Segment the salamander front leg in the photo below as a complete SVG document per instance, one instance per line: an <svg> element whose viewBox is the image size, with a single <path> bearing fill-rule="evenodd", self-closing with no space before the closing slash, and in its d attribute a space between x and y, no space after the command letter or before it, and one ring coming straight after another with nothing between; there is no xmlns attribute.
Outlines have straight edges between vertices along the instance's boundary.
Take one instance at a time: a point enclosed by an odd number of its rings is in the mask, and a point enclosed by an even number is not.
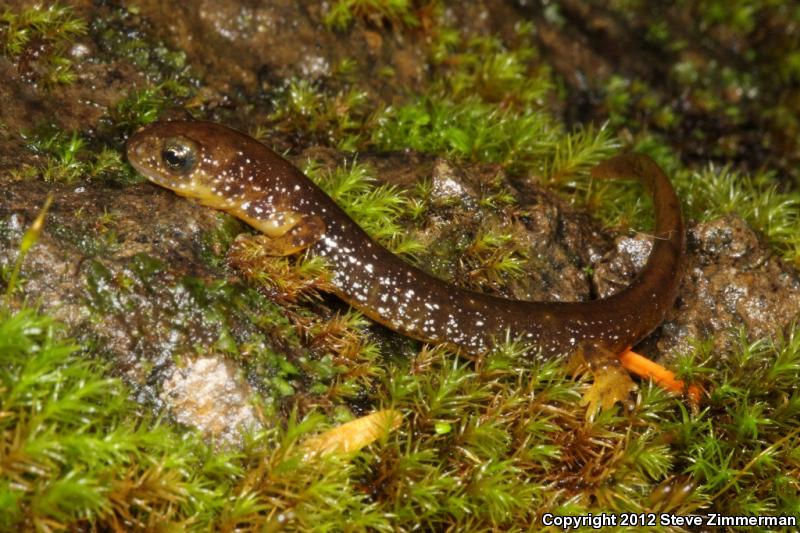
<svg viewBox="0 0 800 533"><path fill-rule="evenodd" d="M291 217L293 224L284 226L283 231L272 231L268 234L261 234L251 237L257 241L266 255L277 256L286 256L301 252L318 241L325 234L326 226L321 217L310 215L296 216Z"/></svg>

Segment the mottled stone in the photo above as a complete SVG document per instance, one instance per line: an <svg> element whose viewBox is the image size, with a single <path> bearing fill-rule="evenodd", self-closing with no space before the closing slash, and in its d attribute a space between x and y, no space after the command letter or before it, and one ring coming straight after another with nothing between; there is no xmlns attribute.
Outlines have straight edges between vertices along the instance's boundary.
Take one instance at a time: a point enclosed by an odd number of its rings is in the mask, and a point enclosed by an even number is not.
<svg viewBox="0 0 800 533"><path fill-rule="evenodd" d="M738 339L740 329L751 340L778 335L800 318L800 275L771 251L745 221L735 215L728 215L691 227L688 232L686 268L683 283L675 304L656 335L644 342L644 349L654 354L661 353L668 359L690 350L692 340L712 340L715 355L723 357ZM596 266L594 280L599 295L611 294L628 284L646 261L653 240L647 235L617 238L615 250Z"/></svg>
<svg viewBox="0 0 800 533"><path fill-rule="evenodd" d="M595 272L592 280L597 297L602 298L607 297L625 288L635 276L645 265L652 247L652 238L645 234L636 234L632 236L620 236L615 239L613 251L603 260L599 261L595 268Z"/></svg>
<svg viewBox="0 0 800 533"><path fill-rule="evenodd" d="M443 159L437 159L435 163L431 177L431 196L434 201L449 203L454 202L460 203L463 208L474 208L477 202L477 193L465 180L462 172L447 161Z"/></svg>
<svg viewBox="0 0 800 533"><path fill-rule="evenodd" d="M178 422L195 427L206 435L224 443L232 443L239 440L243 432L256 428L259 424L254 410L249 403L252 392L232 362L219 357L203 357L184 361L186 366L176 367L170 377L164 382L160 397Z"/></svg>

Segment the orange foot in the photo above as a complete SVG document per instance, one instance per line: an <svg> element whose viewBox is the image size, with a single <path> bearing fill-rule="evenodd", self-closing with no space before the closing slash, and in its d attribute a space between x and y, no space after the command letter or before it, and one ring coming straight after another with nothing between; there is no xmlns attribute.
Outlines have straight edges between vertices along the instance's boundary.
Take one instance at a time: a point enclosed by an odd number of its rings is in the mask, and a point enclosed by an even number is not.
<svg viewBox="0 0 800 533"><path fill-rule="evenodd" d="M620 354L619 359L623 367L629 371L645 379L651 378L658 384L669 391L680 394L686 393L691 403L696 406L699 405L701 397L701 389L694 385L687 385L681 380L676 379L673 372L641 355L629 350Z"/></svg>

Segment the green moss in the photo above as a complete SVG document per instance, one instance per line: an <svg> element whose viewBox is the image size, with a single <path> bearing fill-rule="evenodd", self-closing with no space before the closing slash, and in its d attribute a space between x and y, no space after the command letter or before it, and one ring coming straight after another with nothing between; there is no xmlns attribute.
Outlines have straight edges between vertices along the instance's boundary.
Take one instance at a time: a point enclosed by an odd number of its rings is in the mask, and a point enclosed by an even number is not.
<svg viewBox="0 0 800 533"><path fill-rule="evenodd" d="M197 438L184 440L163 426L129 421L138 414L119 383L102 377L95 365L77 355L77 346L59 338L58 330L52 321L29 310L16 313L0 312L0 352L5 363L0 371L2 406L3 449L0 482L1 521L4 528L25 525L30 528L57 527L105 518L109 524L128 516L134 521L147 520L155 510L168 523L172 505L192 494L202 495L202 485L193 483L189 475L176 475L179 469L197 461L188 447L203 448Z"/></svg>
<svg viewBox="0 0 800 533"><path fill-rule="evenodd" d="M71 183L86 179L96 179L129 182L139 181L128 165L123 163L121 153L107 146L99 146L76 132L67 133L52 126L38 128L25 134L28 148L39 156L40 162L34 165L24 165L16 171L23 178L40 177L48 182Z"/></svg>
<svg viewBox="0 0 800 533"><path fill-rule="evenodd" d="M461 286L475 290L503 290L511 280L518 279L524 275L529 264L528 250L521 245L513 225L491 217L480 221L473 233L462 228L428 245L425 267L439 277L456 283Z"/></svg>
<svg viewBox="0 0 800 533"><path fill-rule="evenodd" d="M68 49L75 39L86 33L87 29L86 22L74 15L71 8L56 3L46 7L38 5L19 11L6 8L0 14L0 53L17 61L21 71L25 71L34 80L42 83L45 87L73 83L76 77L71 60L68 55ZM30 63L36 63L35 67Z"/></svg>
<svg viewBox="0 0 800 533"><path fill-rule="evenodd" d="M395 187L386 185L377 186L369 168L364 165L355 163L348 167L341 167L326 173L321 172L319 168L311 164L305 168L305 173L313 180L365 230L374 238L397 253L412 255L422 250L422 244L406 232L405 227L401 222L403 217L409 217L412 213L411 201L407 195Z"/></svg>
<svg viewBox="0 0 800 533"><path fill-rule="evenodd" d="M63 132L56 130L50 134L34 135L28 144L29 148L47 157L49 161L43 166L42 177L47 181L60 181L71 183L83 176L88 171L88 164L80 159L86 154L86 142L74 133L69 136Z"/></svg>
<svg viewBox="0 0 800 533"><path fill-rule="evenodd" d="M420 23L414 11L414 1L407 0L335 0L324 15L324 23L329 29L344 30L355 20L360 19L376 23L387 23L393 26L417 27Z"/></svg>
<svg viewBox="0 0 800 533"><path fill-rule="evenodd" d="M468 159L505 163L515 166L524 165L537 155L547 151L543 144L552 139L548 131L554 124L549 117L538 114L522 115L498 112L496 105L484 103L475 97L459 103L452 101L448 98L428 98L410 104L387 108L377 120L379 128L374 131L372 141L378 148L386 150L407 148L430 153L440 153Z"/></svg>
<svg viewBox="0 0 800 533"><path fill-rule="evenodd" d="M174 107L176 102L187 98L192 92L191 88L177 81L167 81L157 85L141 89L132 89L127 96L117 102L110 114L110 118L114 128L123 132L131 133L137 128L155 121L168 109Z"/></svg>
<svg viewBox="0 0 800 533"><path fill-rule="evenodd" d="M444 27L437 31L430 47L431 61L439 66L437 75L423 95L409 98L407 102L386 106L371 102L366 91L350 84L341 89L316 86L302 80L293 80L272 92L275 112L270 115L270 127L289 132L303 131L315 141L333 145L345 150L364 149L394 150L409 149L472 161L499 163L514 174L535 173L547 182L561 182L586 173L591 166L611 154L618 145L608 128L566 131L545 105L546 98L554 90L548 69L534 62L537 54L529 42L530 27L522 24L518 30L520 42L518 48L510 49L494 38L465 39L456 31Z"/></svg>
<svg viewBox="0 0 800 533"><path fill-rule="evenodd" d="M284 429L272 428L252 436L242 452L215 451L192 433L184 433L147 418L128 400L129 392L117 381L104 378L98 365L82 358L73 342L59 338L58 327L49 319L28 309L15 313L0 311L0 349L4 363L0 369L0 400L3 406L0 482L0 525L5 529L53 529L85 527L90 524L101 529L187 527L202 529L225 529L237 526L256 528L287 521L305 530L326 530L339 523L343 512L360 516L356 523L386 527L386 519L365 505L365 496L349 484L355 466L334 458L305 460L297 443L306 434L320 427L321 417L314 416L298 421L292 417ZM292 513L283 518L275 516L275 510Z"/></svg>
<svg viewBox="0 0 800 533"><path fill-rule="evenodd" d="M91 21L89 31L98 43L104 60L108 61L121 60L128 61L141 71L152 85L156 85L168 82L175 82L187 87L194 84L190 67L183 51L173 49L149 35L147 22L140 18L136 9L130 6L110 8Z"/></svg>
<svg viewBox="0 0 800 533"><path fill-rule="evenodd" d="M450 49L449 62L456 66L442 67L440 76L434 80L428 93L405 104L390 106L380 110L369 123L375 124L370 141L380 149L391 150L407 148L469 160L499 163L514 173L535 172L550 180L559 181L582 171L608 155L616 147L616 142L605 128L567 133L544 104L545 98L553 89L549 71L533 62L535 51L523 41L517 49L509 50L495 39L483 38L462 41L448 35L444 47ZM525 34L525 28L520 28L520 36Z"/></svg>
<svg viewBox="0 0 800 533"><path fill-rule="evenodd" d="M511 51L495 38L464 39L454 30L441 29L431 46L432 61L440 63L439 72L424 95L410 98L407 102L372 110L366 92L355 87L343 89L324 89L301 80L292 80L285 87L274 90L275 111L270 117L272 127L288 131L302 130L319 142L329 143L345 150L376 148L383 150L413 149L467 160L500 163L513 172L538 172L547 180L563 180L575 173L584 173L592 165L610 154L618 144L606 128L566 132L545 105L545 98L554 90L549 70L533 62L537 54L524 37L531 29L523 24L518 31L521 44Z"/></svg>
<svg viewBox="0 0 800 533"><path fill-rule="evenodd" d="M275 130L287 132L301 130L319 142L329 143L345 151L354 151L362 141L364 123L368 118L370 109L366 91L357 87L347 87L339 89L328 88L324 89L303 79L291 79L271 92L270 98L274 100L273 110L270 114L268 130L273 133ZM338 71L338 77L347 80L351 66ZM264 136L264 128L254 133L257 138Z"/></svg>
<svg viewBox="0 0 800 533"><path fill-rule="evenodd" d="M226 254L237 236L245 230L244 224L234 217L222 212L218 212L216 216L217 225L211 230L204 233L201 238L202 247L200 253L204 261L213 268L220 269L224 267Z"/></svg>
<svg viewBox="0 0 800 533"><path fill-rule="evenodd" d="M683 201L684 217L702 222L711 220L728 213L735 213L745 219L749 225L763 234L774 248L789 262L800 266L800 192L783 190L777 183L774 173L765 171L748 174L735 171L729 167L717 167L712 165L700 170L691 170L681 166L672 150L662 144L655 137L643 138L637 149L654 157L670 176L679 196ZM579 201L594 207L598 217L608 226L647 228L652 227L652 203L639 185L631 182L596 182L579 178L570 184Z"/></svg>
<svg viewBox="0 0 800 533"><path fill-rule="evenodd" d="M796 379L800 373L800 343L796 327L785 339L742 341L735 359L721 366L715 374L717 383L711 395L707 409L682 431L681 443L688 466L687 471L694 473L703 483L702 489L724 514L735 514L736 509L751 509L754 514L779 514L796 515L800 510L797 485L789 490L790 498L775 498L776 493L785 492L784 475L794 476L800 467L794 455L800 429L797 424L800 401L796 394L783 388L788 381Z"/></svg>
<svg viewBox="0 0 800 533"><path fill-rule="evenodd" d="M750 33L757 24L757 15L759 10L768 5L768 2L755 2L744 0L737 0L730 2L724 2L717 0L713 0L705 2L699 2L697 6L701 29L707 30L709 26L723 25L742 35Z"/></svg>

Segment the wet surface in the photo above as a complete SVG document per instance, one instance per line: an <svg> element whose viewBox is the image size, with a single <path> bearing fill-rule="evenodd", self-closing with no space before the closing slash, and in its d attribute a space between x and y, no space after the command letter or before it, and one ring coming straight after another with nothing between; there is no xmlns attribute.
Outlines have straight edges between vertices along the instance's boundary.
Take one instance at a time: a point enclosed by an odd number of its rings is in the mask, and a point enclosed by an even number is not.
<svg viewBox="0 0 800 533"><path fill-rule="evenodd" d="M676 356L691 351L692 341L710 339L717 358L723 358L739 340L742 332L749 339L774 338L786 331L800 315L800 274L772 253L747 224L734 214L692 227L688 231L688 261L682 286L675 305L658 332L642 346L649 351L663 354L667 363ZM646 261L652 240L646 234L631 237L618 237L614 251L597 265L594 281L599 295L604 296L614 292L629 282Z"/></svg>
<svg viewBox="0 0 800 533"><path fill-rule="evenodd" d="M140 4L142 15L153 22L156 34L176 48L185 51L193 64L202 72L206 84L225 94L243 93L257 98L289 78L297 77L312 82L329 77L344 59L352 60L366 69L365 75L374 77L373 89L377 92L392 93L399 87L408 86L423 81L425 74L425 63L414 36L405 36L400 32L380 32L370 28L359 28L348 34L321 31L324 7L317 2L276 1L267 3L239 2L227 3L214 0L205 0L188 6L149 1ZM393 68L397 79L391 80L377 76L378 69L388 66Z"/></svg>
<svg viewBox="0 0 800 533"><path fill-rule="evenodd" d="M189 423L194 409L205 409L197 426L222 440L230 440L237 425L250 423L239 401L223 401L214 394L247 398L250 390L232 381L209 390L210 399L184 399L176 365L179 358L208 353L230 373L237 364L223 361L230 353L229 335L241 342L255 339L255 331L245 313L256 313L259 304L234 295L236 289L226 284L224 275L208 266L205 260L213 244L208 236L221 226L216 214L184 201L177 205L169 194L148 185L119 189L86 186L58 187L18 182L6 186L4 200L0 205L0 227L4 228L0 240L0 266L7 268L13 263L21 236L35 217L49 190L55 197L41 238L26 260L23 270L25 298L65 323L71 332L108 360L113 373L132 385L138 398L153 405L165 405L178 421ZM203 368L221 380L219 369L208 369L208 361ZM169 395L161 391L166 379L170 379ZM257 342L270 344L259 331ZM231 416L235 424L222 421Z"/></svg>
<svg viewBox="0 0 800 533"><path fill-rule="evenodd" d="M551 2L509 1L523 17L534 22L537 39L548 61L565 81L569 95L564 113L570 123L615 119L617 97L627 101L624 125L634 137L647 130L661 133L687 162L715 160L724 163L734 162L746 170L753 171L766 167L777 169L791 187L800 184L799 99L800 75L794 63L800 43L797 15L789 3L776 3L770 6L737 6L715 13L713 3L687 2L679 6L667 3L589 2L570 0ZM616 96L617 85L623 94Z"/></svg>

